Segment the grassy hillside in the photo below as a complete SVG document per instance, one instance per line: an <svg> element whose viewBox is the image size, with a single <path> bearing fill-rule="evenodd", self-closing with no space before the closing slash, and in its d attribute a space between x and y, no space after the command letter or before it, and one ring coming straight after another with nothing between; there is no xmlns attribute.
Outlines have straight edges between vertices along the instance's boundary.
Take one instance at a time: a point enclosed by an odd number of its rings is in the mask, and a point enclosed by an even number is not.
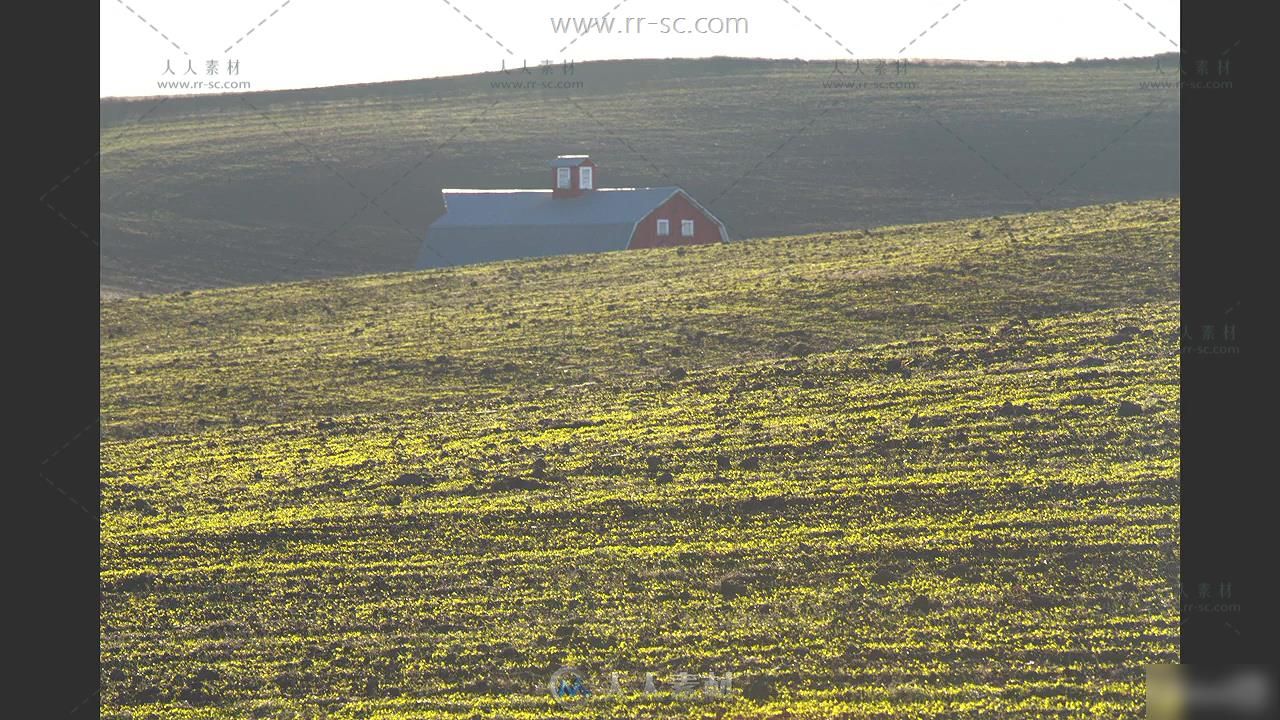
<svg viewBox="0 0 1280 720"><path fill-rule="evenodd" d="M1177 659L1177 201L1159 201L1010 217L771 240L723 247L642 251L166 296L103 305L103 699L106 717L562 718L769 717L1138 716L1143 700L1142 665ZM654 671L661 692L555 705L544 689L551 671L575 664L602 690L614 670L629 691ZM711 698L670 693L674 673L735 673L735 692Z"/></svg>
<svg viewBox="0 0 1280 720"><path fill-rule="evenodd" d="M1142 89L1141 83L1164 80L1153 61L1024 66L910 65L904 75L876 76L874 62L844 62L839 76L830 63L716 59L577 63L572 90L495 89L502 73L344 88L102 103L102 280L106 294L164 291L409 269L426 228L441 211L440 187L542 187L547 181L546 162L557 153L587 152L599 159L602 186L682 185L723 219L736 239L998 214L1172 195L1178 192L1178 103L1176 90ZM859 81L914 82L912 87L870 88L848 86ZM90 228L95 218L72 218Z"/></svg>
<svg viewBox="0 0 1280 720"><path fill-rule="evenodd" d="M998 321L1136 304L1177 295L1179 201L1166 200L1005 217L766 240L743 244L586 255L329 281L205 291L105 304L102 311L102 370L104 431L111 438L406 409L433 412L480 408L533 396L554 387L664 380L682 371L880 343Z"/></svg>

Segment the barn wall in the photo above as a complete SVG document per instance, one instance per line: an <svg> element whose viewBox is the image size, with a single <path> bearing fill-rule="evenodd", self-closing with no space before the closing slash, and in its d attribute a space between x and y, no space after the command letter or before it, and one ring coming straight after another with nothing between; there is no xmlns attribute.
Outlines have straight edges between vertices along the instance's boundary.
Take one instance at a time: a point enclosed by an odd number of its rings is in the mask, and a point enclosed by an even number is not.
<svg viewBox="0 0 1280 720"><path fill-rule="evenodd" d="M637 226L629 247L632 249L718 243L722 241L719 225L691 202L681 192L676 194L646 216ZM693 237L687 238L680 235L681 219L691 219L695 221ZM658 218L667 218L671 224L671 234L665 237L657 235L657 222Z"/></svg>

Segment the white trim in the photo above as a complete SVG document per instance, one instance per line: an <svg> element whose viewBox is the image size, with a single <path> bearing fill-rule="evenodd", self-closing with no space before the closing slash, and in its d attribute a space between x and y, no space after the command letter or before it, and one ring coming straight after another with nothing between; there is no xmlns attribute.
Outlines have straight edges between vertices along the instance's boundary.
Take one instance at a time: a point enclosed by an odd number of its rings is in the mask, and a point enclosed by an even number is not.
<svg viewBox="0 0 1280 720"><path fill-rule="evenodd" d="M701 211L704 215L712 220L718 226L720 231L721 241L725 243L729 242L727 230L723 222L719 220L716 216L695 200L687 193L682 190L684 189L677 188L676 192L682 194L690 203Z"/></svg>
<svg viewBox="0 0 1280 720"><path fill-rule="evenodd" d="M681 237L691 238L695 236L695 221L692 219L681 219ZM688 232L686 232L686 228L688 228Z"/></svg>
<svg viewBox="0 0 1280 720"><path fill-rule="evenodd" d="M556 185L556 189L572 189L572 182L571 167L557 167Z"/></svg>
<svg viewBox="0 0 1280 720"><path fill-rule="evenodd" d="M729 239L726 227L715 215L711 213L681 188L675 186L670 194L654 206L654 210L652 210L634 223L630 239L625 249L630 249L634 241L636 232L640 223L659 207L667 202L677 194L683 195L690 203L696 207L707 217L717 224L720 230L721 242L728 243ZM636 188L640 189L651 189L649 188Z"/></svg>
<svg viewBox="0 0 1280 720"><path fill-rule="evenodd" d="M656 218L656 235L662 237L670 236L670 220L667 218ZM665 224L665 232L663 228Z"/></svg>
<svg viewBox="0 0 1280 720"><path fill-rule="evenodd" d="M594 178L593 167L589 165L578 166L579 179L579 189L584 190L594 189Z"/></svg>

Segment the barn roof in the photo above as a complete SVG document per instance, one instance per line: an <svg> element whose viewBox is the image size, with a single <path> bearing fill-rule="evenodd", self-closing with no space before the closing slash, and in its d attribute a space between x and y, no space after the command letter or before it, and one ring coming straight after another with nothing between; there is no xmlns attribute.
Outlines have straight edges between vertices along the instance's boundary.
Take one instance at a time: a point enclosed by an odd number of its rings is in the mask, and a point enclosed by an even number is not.
<svg viewBox="0 0 1280 720"><path fill-rule="evenodd" d="M551 190L491 190L443 189L446 212L430 226L417 263L418 268L442 267L509 259L618 250L627 248L637 222L680 190L677 186L651 188L601 188L573 198L553 198Z"/></svg>
<svg viewBox="0 0 1280 720"><path fill-rule="evenodd" d="M447 189L442 191L447 212L431 228L458 226L594 224L635 223L681 189L671 186L652 188L601 188L573 198L552 198L552 190L491 190Z"/></svg>
<svg viewBox="0 0 1280 720"><path fill-rule="evenodd" d="M561 155L551 161L551 167L575 167L582 164L585 161L589 159L589 155Z"/></svg>

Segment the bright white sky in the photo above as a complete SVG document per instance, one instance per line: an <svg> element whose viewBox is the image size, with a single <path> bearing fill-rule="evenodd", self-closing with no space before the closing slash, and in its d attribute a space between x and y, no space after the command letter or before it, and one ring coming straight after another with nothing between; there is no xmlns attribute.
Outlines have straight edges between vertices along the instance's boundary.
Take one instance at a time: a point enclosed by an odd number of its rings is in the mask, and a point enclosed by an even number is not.
<svg viewBox="0 0 1280 720"><path fill-rule="evenodd" d="M553 32L550 17L603 17L619 0L547 0L543 2L479 0L223 0L197 3L190 0L101 0L101 96L121 96L211 92L205 90L159 90L158 81L232 79L251 82L251 90L298 88L499 71L504 59L508 67L570 60L579 63L602 59L728 56L819 59L871 59L922 58L1067 61L1079 57L1131 57L1178 50L1179 0L978 0L938 0L625 0L610 15L617 23L612 34L587 34L563 49L575 35ZM699 18L746 17L748 32L736 34L660 33L660 26L631 23L631 33L623 32L626 18L683 18L686 30ZM227 77L226 61L239 61L239 75ZM219 62L219 77L207 76L207 61ZM186 74L189 58L199 75Z"/></svg>

